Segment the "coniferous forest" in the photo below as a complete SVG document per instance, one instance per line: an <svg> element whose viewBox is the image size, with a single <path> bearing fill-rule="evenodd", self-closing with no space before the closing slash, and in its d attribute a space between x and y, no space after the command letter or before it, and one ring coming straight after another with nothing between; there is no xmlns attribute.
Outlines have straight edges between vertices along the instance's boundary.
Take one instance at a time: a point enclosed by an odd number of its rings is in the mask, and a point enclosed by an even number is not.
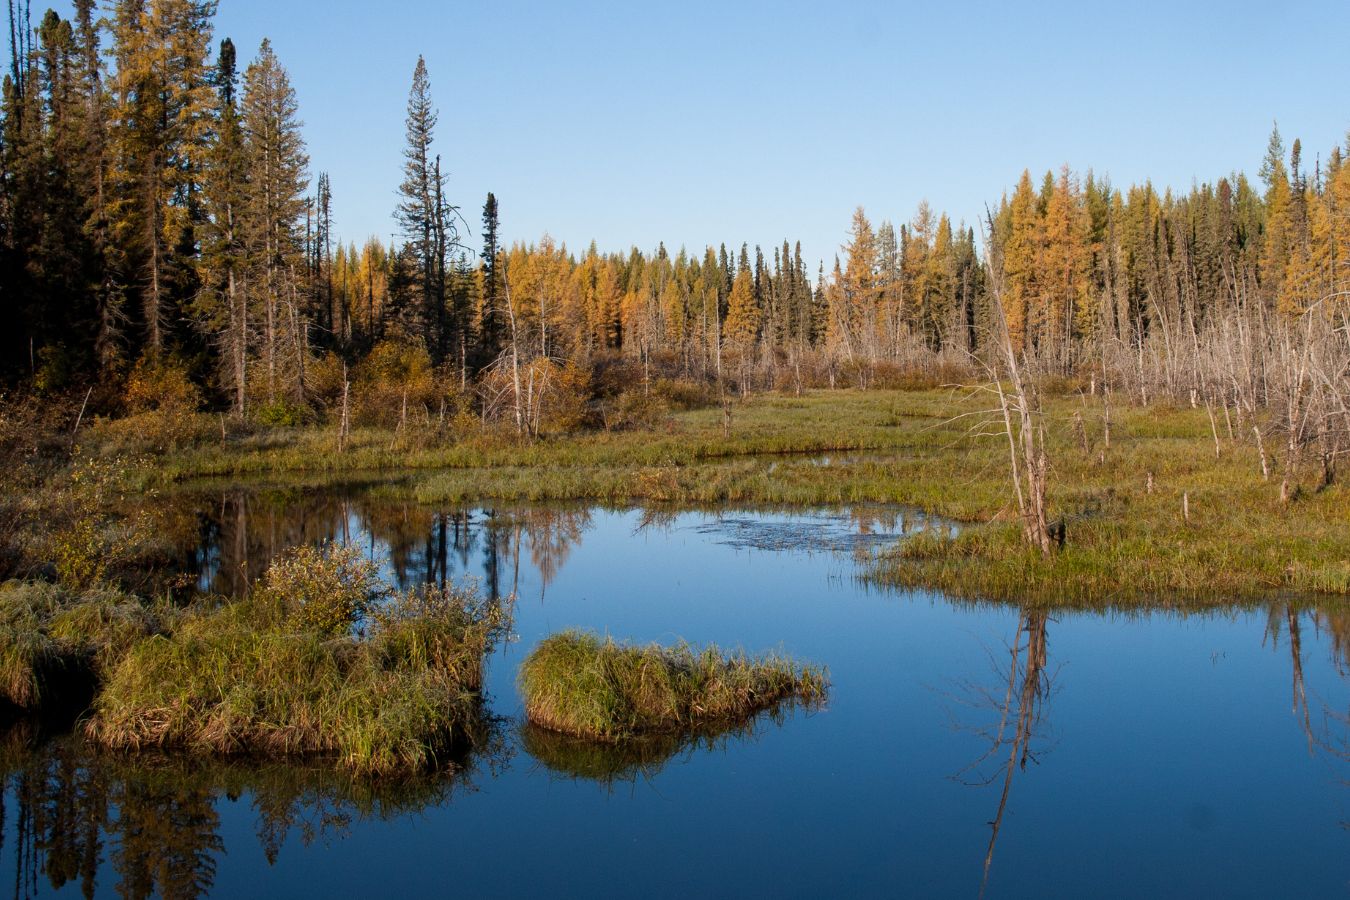
<svg viewBox="0 0 1350 900"><path fill-rule="evenodd" d="M521 431L538 426L554 404L595 402L607 370L740 390L882 385L910 378L948 379L979 370L995 317L1032 371L1108 386L1147 402L1151 394L1253 412L1280 399L1297 443L1347 432L1333 414L1344 400L1346 291L1350 289L1350 172L1341 146L1312 151L1273 133L1257 178L1221 174L1182 193L1147 183L1125 186L1066 167L1038 178L1025 171L979 223L957 222L923 203L909 221L872 223L859 207L835 259L807 261L792 238L767 248L729 240L697 248L600 249L502 240L510 199L456 197L436 135L438 111L428 70L419 59L409 89L403 171L386 173L399 192L396 241L350 242L331 228L342 187L310 167L288 71L267 43L246 53L213 32L214 1L124 0L104 10L80 0L70 22L50 11L34 24L27 3L12 5L13 64L5 77L0 207L4 380L14 388L51 393L97 385L95 407L115 414L129 384L177 385L203 407L268 424L330 417L350 384L419 383L400 403L469 405L485 420L513 417Z"/></svg>

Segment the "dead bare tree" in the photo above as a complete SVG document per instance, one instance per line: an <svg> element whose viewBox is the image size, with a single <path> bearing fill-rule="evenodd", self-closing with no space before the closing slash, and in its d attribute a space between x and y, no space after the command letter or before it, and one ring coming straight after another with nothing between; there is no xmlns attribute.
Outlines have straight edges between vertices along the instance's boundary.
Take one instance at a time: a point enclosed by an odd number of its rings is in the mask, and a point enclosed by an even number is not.
<svg viewBox="0 0 1350 900"><path fill-rule="evenodd" d="M514 416L517 435L523 435L525 426L524 409L522 403L520 368L520 339L517 318L511 292L509 274L503 271L504 296L507 306L511 345L509 349L514 406Z"/></svg>
<svg viewBox="0 0 1350 900"><path fill-rule="evenodd" d="M1350 291L1328 293L1294 319L1280 319L1274 327L1274 342L1277 352L1272 388L1277 416L1274 425L1285 444L1280 495L1281 502L1287 504L1296 499L1303 463L1308 447L1314 443L1321 443L1323 485L1334 481L1334 466L1350 422L1350 389L1346 383L1350 375L1350 329L1345 304L1335 302L1350 295Z"/></svg>
<svg viewBox="0 0 1350 900"><path fill-rule="evenodd" d="M1002 269L992 258L998 251L990 246L991 333L994 357L988 364L992 377L991 387L997 397L1009 448L1010 475L1025 542L1040 551L1043 556L1050 556L1054 547L1047 512L1047 482L1049 466L1045 446L1044 417L1037 388L1023 374L1021 355L1015 346L1008 326L1003 302Z"/></svg>

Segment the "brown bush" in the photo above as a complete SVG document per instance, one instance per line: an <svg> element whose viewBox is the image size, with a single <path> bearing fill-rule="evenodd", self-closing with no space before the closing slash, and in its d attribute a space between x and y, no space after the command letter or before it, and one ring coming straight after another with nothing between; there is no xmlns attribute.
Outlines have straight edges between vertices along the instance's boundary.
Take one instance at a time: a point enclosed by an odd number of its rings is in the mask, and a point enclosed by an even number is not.
<svg viewBox="0 0 1350 900"><path fill-rule="evenodd" d="M352 394L353 416L357 424L390 428L395 427L416 417L425 421L433 417L439 419L442 406L447 405L458 395L458 379L444 372L437 372L426 349L415 345L386 341L377 345L354 372Z"/></svg>

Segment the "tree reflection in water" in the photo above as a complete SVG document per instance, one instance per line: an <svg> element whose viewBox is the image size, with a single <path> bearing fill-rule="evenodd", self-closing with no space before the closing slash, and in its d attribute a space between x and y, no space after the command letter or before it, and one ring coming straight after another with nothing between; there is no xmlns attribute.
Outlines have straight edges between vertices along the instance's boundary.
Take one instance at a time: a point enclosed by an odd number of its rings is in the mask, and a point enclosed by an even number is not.
<svg viewBox="0 0 1350 900"><path fill-rule="evenodd" d="M73 735L45 741L29 723L16 723L0 740L3 791L0 795L0 826L10 811L4 805L15 805L13 831L0 827L0 838L13 834L17 897L38 896L43 877L54 890L78 881L85 896L94 896L106 863L116 877L120 896L182 898L206 895L213 887L218 857L227 850L220 835L219 802L247 797L256 815L255 833L269 863L275 864L292 836L302 845L345 836L356 822L389 820L448 803L457 791L472 790L480 777L497 775L513 754L502 722L484 715L472 751L464 751L438 773L408 779L372 781L349 776L322 759L256 762L139 754L133 757L99 753Z"/></svg>
<svg viewBox="0 0 1350 900"><path fill-rule="evenodd" d="M198 509L199 528L179 531L171 569L192 574L196 590L228 596L242 596L276 556L298 545L319 545L326 542L357 543L396 586L406 587L429 583L444 586L458 577L475 577L493 599L518 592L522 553L538 575L542 593L552 584L592 524L591 511L581 507L496 505L485 507L436 508L358 487L318 490L226 491L209 500L199 496L186 500Z"/></svg>
<svg viewBox="0 0 1350 900"><path fill-rule="evenodd" d="M1339 675L1344 678L1350 674L1350 611L1341 606L1320 607L1304 611L1290 604L1270 607L1265 639L1278 651L1282 630L1286 636L1291 660L1292 698L1292 712L1306 736L1310 757L1320 754L1338 764L1350 762L1350 710L1341 711L1326 700L1319 700L1320 714L1315 720L1304 675L1301 620L1305 614L1317 632L1328 632L1333 662ZM1350 778L1342 776L1340 783L1350 787ZM1350 822L1342 822L1342 827L1350 829Z"/></svg>
<svg viewBox="0 0 1350 900"><path fill-rule="evenodd" d="M987 888L996 847L1017 773L1038 762L1045 751L1035 745L1046 738L1048 702L1055 688L1048 658L1048 612L1021 608L1016 632L1005 654L989 655L999 676L994 688L971 682L962 683L955 699L986 716L976 724L959 723L960 727L978 735L989 747L981 756L954 777L963 783L979 786L999 785L1000 791L983 865L981 893ZM1277 651L1284 640L1290 654L1291 713L1306 739L1310 756L1321 753L1338 762L1350 762L1350 711L1343 712L1322 701L1320 717L1314 715L1304 668L1304 618L1320 631L1329 632L1332 660L1342 677L1350 674L1350 611L1320 608L1307 610L1288 603L1272 605L1267 611L1264 642Z"/></svg>
<svg viewBox="0 0 1350 900"><path fill-rule="evenodd" d="M988 750L953 777L963 783L978 786L1000 785L1000 793L995 815L989 823L990 834L983 866L981 896L987 888L996 846L1008 806L1016 773L1037 762L1044 751L1034 745L1045 737L1047 705L1053 689L1053 679L1048 667L1048 631L1049 615L1045 610L1019 609L1017 629L1004 655L991 651L990 659L998 678L993 687L973 682L963 682L955 698L981 716L979 721L961 725L988 744Z"/></svg>

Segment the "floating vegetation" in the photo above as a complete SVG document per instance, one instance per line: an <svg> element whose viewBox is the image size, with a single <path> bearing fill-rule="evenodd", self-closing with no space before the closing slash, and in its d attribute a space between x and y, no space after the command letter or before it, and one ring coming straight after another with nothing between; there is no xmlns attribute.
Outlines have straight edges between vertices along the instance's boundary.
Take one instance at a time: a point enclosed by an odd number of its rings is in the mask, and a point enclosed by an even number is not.
<svg viewBox="0 0 1350 900"><path fill-rule="evenodd" d="M910 509L875 507L866 509L851 510L848 515L823 511L812 511L794 515L789 518L757 515L720 515L696 526L697 533L715 537L719 543L740 550L826 552L837 553L869 553L892 545L903 536L929 527L929 518Z"/></svg>
<svg viewBox="0 0 1350 900"><path fill-rule="evenodd" d="M523 663L519 678L529 721L543 728L589 739L613 741L658 733L714 731L745 722L758 713L790 699L814 703L824 700L828 682L824 670L777 656L750 657L743 653L725 654L714 646L699 650L683 643L674 647L626 645L587 632L569 631L545 639Z"/></svg>

